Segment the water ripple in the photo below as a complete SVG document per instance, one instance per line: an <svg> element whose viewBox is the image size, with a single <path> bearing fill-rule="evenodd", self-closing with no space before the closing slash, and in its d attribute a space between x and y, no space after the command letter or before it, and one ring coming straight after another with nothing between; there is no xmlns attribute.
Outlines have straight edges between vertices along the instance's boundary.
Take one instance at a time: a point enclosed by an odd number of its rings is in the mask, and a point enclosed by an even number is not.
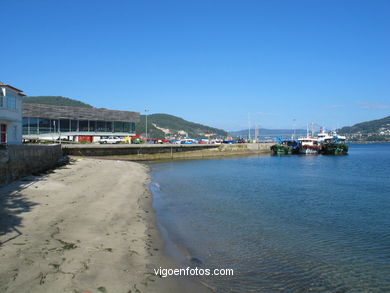
<svg viewBox="0 0 390 293"><path fill-rule="evenodd" d="M317 156L308 158L299 156L243 158L228 160L210 160L159 164L153 172L153 181L162 185L153 189L158 220L168 231L172 239L187 247L190 254L201 260L195 264L207 268L234 268L234 276L204 278L220 292L390 292L390 196L388 192L390 188L390 145L372 145L368 147L351 146L350 155L345 157Z"/></svg>

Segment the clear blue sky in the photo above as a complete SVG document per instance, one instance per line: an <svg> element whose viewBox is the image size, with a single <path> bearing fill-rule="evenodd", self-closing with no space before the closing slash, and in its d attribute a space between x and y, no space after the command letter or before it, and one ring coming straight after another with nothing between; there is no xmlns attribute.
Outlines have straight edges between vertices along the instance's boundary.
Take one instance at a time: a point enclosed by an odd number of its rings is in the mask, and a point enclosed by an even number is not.
<svg viewBox="0 0 390 293"><path fill-rule="evenodd" d="M343 126L390 115L390 0L285 1L272 0L234 1L196 0L192 1L142 0L105 1L93 0L39 1L2 0L0 21L1 35L0 81L11 84L24 90L27 95L59 95L79 99L98 107L139 111L150 108L150 113L168 113L193 121L230 130L246 128L248 124L248 112L252 121L268 128L291 128L295 118L297 126L305 127L306 123L314 122L329 127Z"/></svg>

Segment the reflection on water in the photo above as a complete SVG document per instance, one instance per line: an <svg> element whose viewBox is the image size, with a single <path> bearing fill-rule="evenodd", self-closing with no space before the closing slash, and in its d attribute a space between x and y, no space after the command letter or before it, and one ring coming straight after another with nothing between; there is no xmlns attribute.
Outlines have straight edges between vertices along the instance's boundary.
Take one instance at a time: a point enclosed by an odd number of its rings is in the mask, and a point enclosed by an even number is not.
<svg viewBox="0 0 390 293"><path fill-rule="evenodd" d="M221 292L257 292L284 291L299 292L309 290L327 292L379 292L390 291L390 144L377 145L353 145L348 156L274 156L228 159L172 162L151 165L153 181L160 188L152 188L155 196L154 204L159 222L168 232L171 239L187 248L189 252L197 261L196 265L206 268L233 268L236 274L231 277L209 277L204 280Z"/></svg>

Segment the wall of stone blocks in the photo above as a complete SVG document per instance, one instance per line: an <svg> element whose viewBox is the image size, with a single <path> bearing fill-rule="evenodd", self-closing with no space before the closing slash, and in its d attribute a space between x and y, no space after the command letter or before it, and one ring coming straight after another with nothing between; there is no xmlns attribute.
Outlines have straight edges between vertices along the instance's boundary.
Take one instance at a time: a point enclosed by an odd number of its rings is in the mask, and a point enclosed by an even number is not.
<svg viewBox="0 0 390 293"><path fill-rule="evenodd" d="M3 185L14 180L16 180L24 176L32 174L36 174L52 168L56 166L59 160L63 157L62 150L60 145L9 145L5 148L0 148L0 185Z"/></svg>

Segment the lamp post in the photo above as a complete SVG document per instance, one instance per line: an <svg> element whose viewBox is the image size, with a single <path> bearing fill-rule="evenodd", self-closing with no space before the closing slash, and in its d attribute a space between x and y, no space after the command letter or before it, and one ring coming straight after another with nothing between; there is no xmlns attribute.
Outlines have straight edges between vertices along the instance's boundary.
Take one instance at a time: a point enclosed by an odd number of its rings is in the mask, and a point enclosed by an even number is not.
<svg viewBox="0 0 390 293"><path fill-rule="evenodd" d="M56 132L56 123L54 119L53 124L53 133L52 137L53 139L53 143L55 143L54 136Z"/></svg>
<svg viewBox="0 0 390 293"><path fill-rule="evenodd" d="M251 138L251 132L250 134L251 130L251 125L250 118L250 114L248 111L248 142L250 142Z"/></svg>
<svg viewBox="0 0 390 293"><path fill-rule="evenodd" d="M148 132L147 125L147 119L148 115L147 112L149 112L149 109L145 109L145 121L146 119L145 126L145 131L146 143L148 143L148 134L147 130Z"/></svg>
<svg viewBox="0 0 390 293"><path fill-rule="evenodd" d="M296 134L296 119L293 119L293 140L295 140Z"/></svg>

